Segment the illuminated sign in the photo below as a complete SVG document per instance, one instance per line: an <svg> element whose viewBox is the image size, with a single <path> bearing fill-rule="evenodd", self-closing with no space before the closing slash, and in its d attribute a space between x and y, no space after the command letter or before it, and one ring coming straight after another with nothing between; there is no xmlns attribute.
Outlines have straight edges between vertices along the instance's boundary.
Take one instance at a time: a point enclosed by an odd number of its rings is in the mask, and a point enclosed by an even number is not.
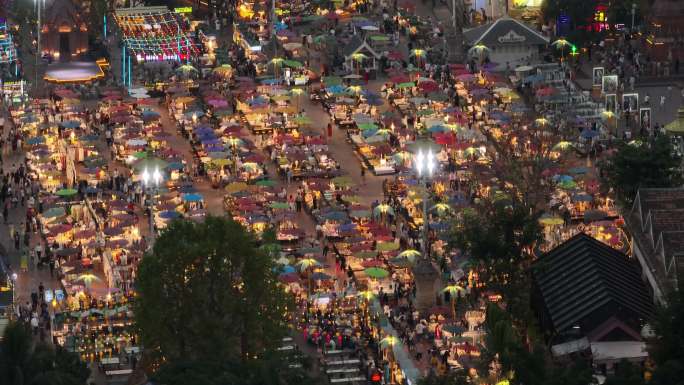
<svg viewBox="0 0 684 385"><path fill-rule="evenodd" d="M192 13L192 7L176 7L178 8L174 8L174 12L177 13Z"/></svg>
<svg viewBox="0 0 684 385"><path fill-rule="evenodd" d="M526 39L526 37L518 34L515 31L511 30L506 34L497 38L497 40L501 43L515 43L524 42Z"/></svg>

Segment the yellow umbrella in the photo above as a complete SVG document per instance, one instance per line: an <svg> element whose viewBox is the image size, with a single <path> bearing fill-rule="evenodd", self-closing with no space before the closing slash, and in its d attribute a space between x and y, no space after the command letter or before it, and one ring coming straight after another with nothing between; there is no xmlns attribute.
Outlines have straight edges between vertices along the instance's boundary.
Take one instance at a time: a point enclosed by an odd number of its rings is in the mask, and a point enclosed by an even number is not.
<svg viewBox="0 0 684 385"><path fill-rule="evenodd" d="M235 193L239 192L244 191L248 188L247 184L243 182L234 182L230 184L229 184L225 187L225 191L229 193Z"/></svg>

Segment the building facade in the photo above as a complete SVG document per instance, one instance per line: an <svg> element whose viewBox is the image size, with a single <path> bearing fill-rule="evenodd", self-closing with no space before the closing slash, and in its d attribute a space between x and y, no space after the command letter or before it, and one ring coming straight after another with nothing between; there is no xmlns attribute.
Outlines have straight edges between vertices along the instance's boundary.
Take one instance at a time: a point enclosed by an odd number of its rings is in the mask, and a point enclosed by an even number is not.
<svg viewBox="0 0 684 385"><path fill-rule="evenodd" d="M48 54L56 60L65 61L69 61L86 52L88 48L88 29L82 9L72 0L54 0L46 6L42 27L42 50L44 55Z"/></svg>

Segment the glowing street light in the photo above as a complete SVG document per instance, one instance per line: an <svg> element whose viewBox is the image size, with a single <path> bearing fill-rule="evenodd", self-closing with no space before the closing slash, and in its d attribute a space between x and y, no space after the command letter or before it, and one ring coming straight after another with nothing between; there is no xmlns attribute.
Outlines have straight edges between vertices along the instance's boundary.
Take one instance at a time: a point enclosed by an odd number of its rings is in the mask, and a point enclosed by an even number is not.
<svg viewBox="0 0 684 385"><path fill-rule="evenodd" d="M413 267L413 273L417 288L416 298L417 300L417 307L422 310L430 308L434 303L435 292L434 287L434 283L437 273L429 257L428 232L429 225L428 212L428 208L429 192L427 186L427 180L433 176L437 167L435 156L432 150L428 149L419 149L414 159L414 166L419 177L423 182L423 212L422 235L422 257L418 263Z"/></svg>

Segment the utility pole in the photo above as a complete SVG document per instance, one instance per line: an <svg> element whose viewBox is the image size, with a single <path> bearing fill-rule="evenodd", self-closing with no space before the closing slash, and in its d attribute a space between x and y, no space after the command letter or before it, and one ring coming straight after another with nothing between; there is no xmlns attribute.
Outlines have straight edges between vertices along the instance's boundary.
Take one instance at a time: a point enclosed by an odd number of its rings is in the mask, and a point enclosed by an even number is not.
<svg viewBox="0 0 684 385"><path fill-rule="evenodd" d="M450 63L462 63L465 59L463 52L463 27L465 23L464 14L464 5L463 0L452 0L452 27L447 29L446 37L448 49L448 56L447 61Z"/></svg>
<svg viewBox="0 0 684 385"><path fill-rule="evenodd" d="M39 87L38 88L39 57L42 56L41 51L41 36L42 32L41 11L41 3L45 0L35 0L37 8L37 29L36 27L37 35L36 39L37 43L36 48L35 64L34 69L35 72L34 85L36 93L38 91Z"/></svg>
<svg viewBox="0 0 684 385"><path fill-rule="evenodd" d="M636 3L632 3L631 12L631 32L634 33L635 23L635 17L637 5Z"/></svg>

